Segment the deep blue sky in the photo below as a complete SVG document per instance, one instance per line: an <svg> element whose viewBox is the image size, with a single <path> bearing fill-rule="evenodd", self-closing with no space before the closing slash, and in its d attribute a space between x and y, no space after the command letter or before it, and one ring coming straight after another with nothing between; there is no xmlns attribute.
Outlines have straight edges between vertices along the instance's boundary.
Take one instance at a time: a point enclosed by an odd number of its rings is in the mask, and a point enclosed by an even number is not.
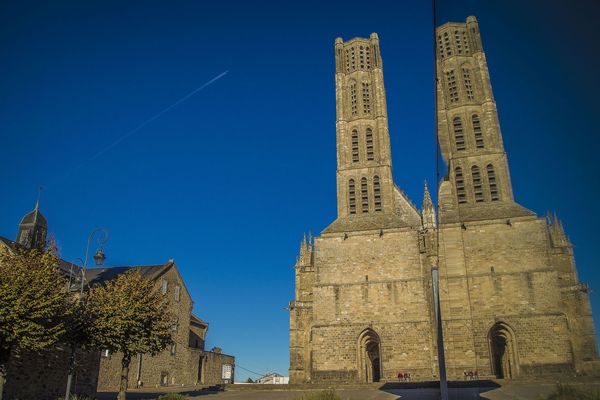
<svg viewBox="0 0 600 400"><path fill-rule="evenodd" d="M98 225L111 231L106 250L109 265L156 264L174 258L195 300L194 311L209 322L208 347L219 345L242 366L258 372L275 371L286 374L288 366L288 314L284 309L293 296L293 265L303 231L319 232L335 218L335 118L333 41L337 35L347 39L379 32L387 91L395 179L417 205L421 203L423 179L434 182L435 149L433 127L431 10L428 1L374 2L369 13L362 12L366 2L210 2L192 1L0 2L0 129L3 144L0 148L0 235L14 238L20 218L34 206L38 185L44 186L42 209L66 259L83 256L88 232ZM576 6L563 1L445 1L439 1L438 22L461 21L471 14L478 16L496 97L517 201L538 213L556 209L575 245L580 279L600 288L595 249L600 222L597 203L598 100L599 86L598 10L592 1L578 1ZM230 72L94 159L98 152L223 71ZM600 294L592 292L596 326L600 328ZM249 375L239 368L237 378L244 379Z"/></svg>

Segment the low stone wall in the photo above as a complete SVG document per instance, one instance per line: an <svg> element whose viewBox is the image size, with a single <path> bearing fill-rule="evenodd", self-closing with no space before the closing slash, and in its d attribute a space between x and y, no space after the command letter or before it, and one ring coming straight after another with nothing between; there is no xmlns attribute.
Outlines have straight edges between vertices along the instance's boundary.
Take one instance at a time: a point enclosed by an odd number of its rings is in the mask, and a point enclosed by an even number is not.
<svg viewBox="0 0 600 400"><path fill-rule="evenodd" d="M70 350L62 348L56 348L49 351L12 353L8 368L8 373L4 396L7 400L55 400L65 395L70 357ZM99 364L99 352L83 352L77 351L76 356L76 367L75 374L72 384L72 392L79 395L93 397L96 393Z"/></svg>

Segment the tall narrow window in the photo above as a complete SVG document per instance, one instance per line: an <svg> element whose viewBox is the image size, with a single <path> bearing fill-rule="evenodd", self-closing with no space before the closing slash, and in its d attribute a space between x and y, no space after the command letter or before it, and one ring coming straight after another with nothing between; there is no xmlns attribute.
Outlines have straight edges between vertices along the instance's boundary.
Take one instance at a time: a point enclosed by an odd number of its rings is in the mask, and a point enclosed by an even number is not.
<svg viewBox="0 0 600 400"><path fill-rule="evenodd" d="M355 183L354 179L350 179L348 184L349 202L349 213L352 214L356 214L356 192Z"/></svg>
<svg viewBox="0 0 600 400"><path fill-rule="evenodd" d="M367 82L362 82L363 105L363 110L364 114L369 114L371 110L370 100L369 85Z"/></svg>
<svg viewBox="0 0 600 400"><path fill-rule="evenodd" d="M465 88L465 93L467 97L468 100L473 100L474 98L474 94L473 87L470 75L470 73L469 69L465 68L462 69Z"/></svg>
<svg viewBox="0 0 600 400"><path fill-rule="evenodd" d="M373 181L374 203L374 211L380 211L382 210L381 201L381 192L380 181L378 176L374 176Z"/></svg>
<svg viewBox="0 0 600 400"><path fill-rule="evenodd" d="M371 70L371 53L370 48L368 45L365 49L365 53L366 65L367 70Z"/></svg>
<svg viewBox="0 0 600 400"><path fill-rule="evenodd" d="M350 49L351 53L351 69L352 71L356 70L356 65L355 48L353 47Z"/></svg>
<svg viewBox="0 0 600 400"><path fill-rule="evenodd" d="M449 70L451 71L446 71L446 83L448 90L448 94L450 103L454 103L458 102L459 99L458 92L454 70Z"/></svg>
<svg viewBox="0 0 600 400"><path fill-rule="evenodd" d="M364 48L365 47L361 46L359 48L359 61L360 69L364 69L365 67L365 59Z"/></svg>
<svg viewBox="0 0 600 400"><path fill-rule="evenodd" d="M362 212L364 213L368 213L369 211L368 196L368 192L367 179L363 177L362 179L361 177L361 204Z"/></svg>
<svg viewBox="0 0 600 400"><path fill-rule="evenodd" d="M463 53L463 48L461 38L459 31L455 31L455 40L457 52L459 55Z"/></svg>
<svg viewBox="0 0 600 400"><path fill-rule="evenodd" d="M373 136L372 129L367 127L365 136L367 160L374 160L373 140Z"/></svg>
<svg viewBox="0 0 600 400"><path fill-rule="evenodd" d="M466 31L463 31L462 34L463 42L465 50L465 54L468 55L470 54L470 50L467 36L466 35Z"/></svg>
<svg viewBox="0 0 600 400"><path fill-rule="evenodd" d="M472 116L472 125L473 127L476 146L478 149L484 148L484 140L479 117L476 114Z"/></svg>
<svg viewBox="0 0 600 400"><path fill-rule="evenodd" d="M438 46L440 57L441 58L443 59L445 56L444 52L444 48L443 44L442 37L441 35L438 35Z"/></svg>
<svg viewBox="0 0 600 400"><path fill-rule="evenodd" d="M495 201L499 200L499 196L496 178L494 168L492 164L488 164L490 165L487 165L487 174L489 186L490 196L491 201Z"/></svg>
<svg viewBox="0 0 600 400"><path fill-rule="evenodd" d="M457 199L459 204L466 203L467 201L464 183L464 179L463 175L462 170L459 166L455 170L455 180L457 195Z"/></svg>
<svg viewBox="0 0 600 400"><path fill-rule="evenodd" d="M453 124L455 143L457 151L462 151L466 149L466 147L463 128L462 122L460 117L455 117L453 120Z"/></svg>
<svg viewBox="0 0 600 400"><path fill-rule="evenodd" d="M352 157L352 161L354 162L358 162L359 160L359 141L358 132L355 128L354 130L353 128L351 137Z"/></svg>
<svg viewBox="0 0 600 400"><path fill-rule="evenodd" d="M351 105L351 110L352 116L356 116L358 114L357 107L357 90L356 83L354 82L350 85Z"/></svg>
<svg viewBox="0 0 600 400"><path fill-rule="evenodd" d="M350 57L349 50L346 49L345 52L345 64L346 72L349 73L350 71Z"/></svg>
<svg viewBox="0 0 600 400"><path fill-rule="evenodd" d="M452 47L451 49L450 39L448 35L448 32L444 32L444 42L446 50L446 54L448 57L452 55Z"/></svg>
<svg viewBox="0 0 600 400"><path fill-rule="evenodd" d="M484 200L481 175L479 169L477 166L473 166L471 169L473 188L474 197L476 202L483 202Z"/></svg>

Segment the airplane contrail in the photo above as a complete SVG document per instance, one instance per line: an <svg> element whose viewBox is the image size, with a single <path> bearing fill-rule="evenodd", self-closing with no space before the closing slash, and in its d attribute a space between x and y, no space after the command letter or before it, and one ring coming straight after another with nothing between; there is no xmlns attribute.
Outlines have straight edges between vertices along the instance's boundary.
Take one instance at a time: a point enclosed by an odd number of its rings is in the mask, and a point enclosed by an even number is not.
<svg viewBox="0 0 600 400"><path fill-rule="evenodd" d="M154 115L121 136L109 145L99 151L91 157L78 165L66 173L63 178L82 167L88 163L98 158L140 130L172 109L185 101L208 86L226 75L229 71L228 70L221 73L184 96L178 100Z"/></svg>

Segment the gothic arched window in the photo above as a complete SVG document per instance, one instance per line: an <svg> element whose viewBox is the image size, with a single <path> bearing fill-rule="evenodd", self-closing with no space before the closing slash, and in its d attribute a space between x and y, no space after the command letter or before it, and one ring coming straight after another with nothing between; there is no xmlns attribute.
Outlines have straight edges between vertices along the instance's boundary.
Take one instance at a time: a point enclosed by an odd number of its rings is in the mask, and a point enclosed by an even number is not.
<svg viewBox="0 0 600 400"><path fill-rule="evenodd" d="M476 202L483 202L484 200L482 182L480 171L478 167L474 165L471 169L474 197Z"/></svg>
<svg viewBox="0 0 600 400"><path fill-rule="evenodd" d="M455 182L457 194L457 199L459 204L466 203L467 201L464 183L464 179L463 175L462 170L459 166L455 170Z"/></svg>
<svg viewBox="0 0 600 400"><path fill-rule="evenodd" d="M371 128L367 128L365 136L367 160L374 160L373 134Z"/></svg>
<svg viewBox="0 0 600 400"><path fill-rule="evenodd" d="M380 211L382 210L381 199L381 193L380 180L378 176L374 176L373 181L374 203L374 211Z"/></svg>
<svg viewBox="0 0 600 400"><path fill-rule="evenodd" d="M362 179L361 177L361 189L360 187L361 193L361 204L362 212L364 213L368 213L369 211L368 196L368 192L367 179L363 177Z"/></svg>
<svg viewBox="0 0 600 400"><path fill-rule="evenodd" d="M355 183L354 179L350 179L348 184L349 204L349 213L352 214L356 214L356 192Z"/></svg>
<svg viewBox="0 0 600 400"><path fill-rule="evenodd" d="M371 110L370 97L369 87L369 83L365 82L362 82L362 86L363 104L363 110L364 114L369 114Z"/></svg>
<svg viewBox="0 0 600 400"><path fill-rule="evenodd" d="M358 130L353 128L351 138L352 159L353 162L358 162L359 160L359 141Z"/></svg>
<svg viewBox="0 0 600 400"><path fill-rule="evenodd" d="M476 114L472 116L472 124L474 132L475 142L477 148L479 149L484 148L484 140L479 117Z"/></svg>
<svg viewBox="0 0 600 400"><path fill-rule="evenodd" d="M460 117L455 117L453 120L453 126L455 143L457 151L462 151L466 149L466 145L464 136L464 132L462 122Z"/></svg>
<svg viewBox="0 0 600 400"><path fill-rule="evenodd" d="M490 200L495 201L499 200L499 195L496 178L494 168L492 164L488 164L487 167L487 173L490 195Z"/></svg>

